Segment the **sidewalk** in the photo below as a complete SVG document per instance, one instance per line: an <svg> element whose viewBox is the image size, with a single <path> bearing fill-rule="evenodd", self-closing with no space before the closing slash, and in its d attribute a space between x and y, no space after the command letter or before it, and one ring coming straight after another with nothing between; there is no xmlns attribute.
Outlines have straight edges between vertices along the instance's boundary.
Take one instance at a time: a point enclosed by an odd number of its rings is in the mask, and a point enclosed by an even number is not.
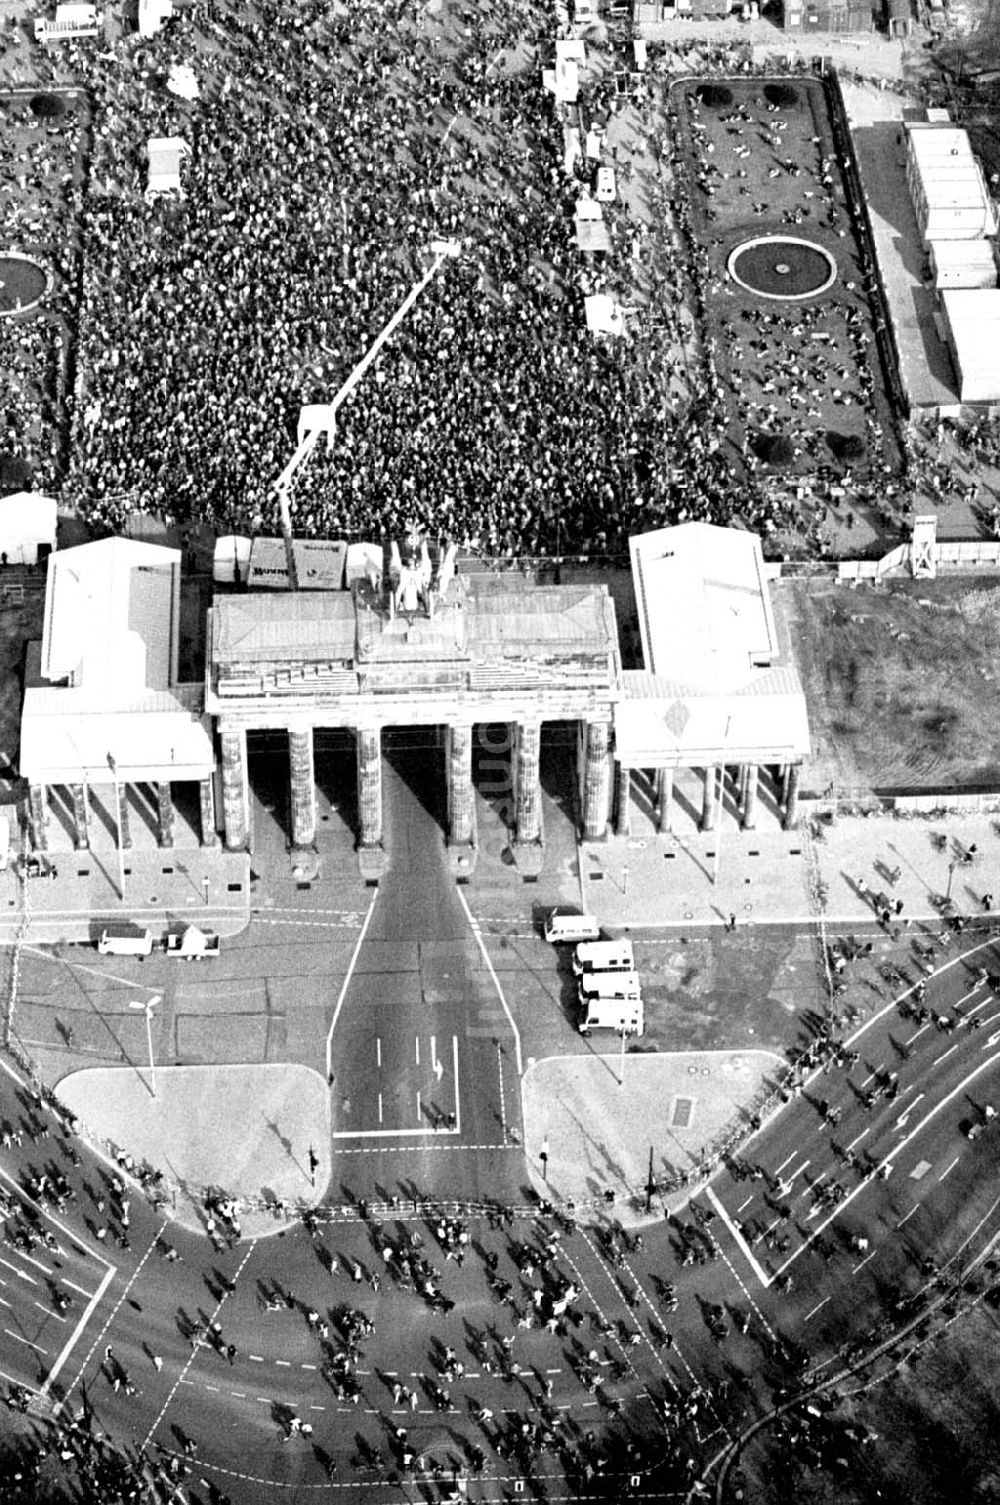
<svg viewBox="0 0 1000 1505"><path fill-rule="evenodd" d="M719 925L735 915L737 924L803 924L817 918L816 881L826 886L825 922L838 927L873 921L874 913L857 880L903 903L903 918L937 921L940 915L931 898L947 893L955 842L978 847L978 857L972 867L956 866L951 875L951 894L957 913L983 915L983 893L1000 894L1000 844L994 822L989 816L899 817L839 817L818 840L810 841L806 814L796 830L783 832L774 821L754 832L743 832L729 813L717 832L701 833L692 828L673 835L658 835L641 815L633 817L633 835L581 846L580 906L609 928L626 929ZM945 837L945 851L937 850L934 837ZM888 876L898 868L902 871L894 884Z"/></svg>
<svg viewBox="0 0 1000 1505"><path fill-rule="evenodd" d="M329 1095L322 1074L296 1064L156 1068L154 1097L147 1062L141 1058L128 1066L79 1070L60 1082L57 1096L77 1116L88 1138L109 1157L118 1146L138 1161L145 1160L164 1171L171 1215L192 1232L205 1229L203 1190L213 1187L244 1203L241 1218L244 1237L254 1238L285 1230L288 1222L281 1205L312 1205L321 1200L330 1178ZM314 1180L310 1173L310 1150L316 1157Z"/></svg>
<svg viewBox="0 0 1000 1505"><path fill-rule="evenodd" d="M125 857L125 899L120 895L118 864L115 850L49 853L50 876L22 878L11 868L0 874L0 944L10 944L19 936L43 943L96 941L104 922L130 920L159 936L168 928L191 923L228 937L239 933L248 923L250 911L250 859L247 853L229 853L218 845L208 848L131 851Z"/></svg>
<svg viewBox="0 0 1000 1505"><path fill-rule="evenodd" d="M627 1053L605 1046L607 1054L550 1058L529 1067L522 1081L526 1164L538 1194L575 1202L578 1208L607 1202L609 1216L635 1223L639 1209L627 1205L648 1183L651 1158L654 1179L671 1181L696 1168L703 1154L732 1126L784 1063L770 1052L753 1050L659 1054ZM650 1215L657 1217L686 1200L687 1191L678 1191L667 1197L653 1196ZM549 1155L543 1170L542 1149Z"/></svg>

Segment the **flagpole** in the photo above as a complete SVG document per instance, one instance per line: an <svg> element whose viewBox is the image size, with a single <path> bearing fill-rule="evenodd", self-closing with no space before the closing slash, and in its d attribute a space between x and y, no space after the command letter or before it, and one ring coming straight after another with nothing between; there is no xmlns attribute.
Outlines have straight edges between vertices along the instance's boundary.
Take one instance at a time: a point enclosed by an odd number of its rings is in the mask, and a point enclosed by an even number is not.
<svg viewBox="0 0 1000 1505"><path fill-rule="evenodd" d="M117 763L110 751L107 755L107 762L112 774L114 785L116 846L118 861L120 897L123 903L125 900L125 878L124 857L122 841L121 806L120 786L117 771Z"/></svg>

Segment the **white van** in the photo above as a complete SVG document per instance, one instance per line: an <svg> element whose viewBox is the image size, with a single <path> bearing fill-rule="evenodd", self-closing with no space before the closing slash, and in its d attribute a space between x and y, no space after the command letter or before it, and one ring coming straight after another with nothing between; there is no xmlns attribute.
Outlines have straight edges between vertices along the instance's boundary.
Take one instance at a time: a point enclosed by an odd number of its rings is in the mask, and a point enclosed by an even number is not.
<svg viewBox="0 0 1000 1505"><path fill-rule="evenodd" d="M617 941L587 942L579 944L576 948L573 961L573 971L578 976L592 972L610 972L633 971L635 966L632 942L627 939Z"/></svg>
<svg viewBox="0 0 1000 1505"><path fill-rule="evenodd" d="M572 943L597 940L600 936L600 928L595 918L587 915L565 913L558 910L552 910L546 919L544 925L544 939L551 943Z"/></svg>
<svg viewBox="0 0 1000 1505"><path fill-rule="evenodd" d="M592 998L586 1000L578 1026L580 1034L587 1037L593 1029L609 1029L621 1034L640 1036L644 1033L644 1011L641 997L629 1000Z"/></svg>
<svg viewBox="0 0 1000 1505"><path fill-rule="evenodd" d="M641 996L641 989L639 977L634 971L586 973L581 976L578 986L578 996L582 1004L593 998L610 999L633 999Z"/></svg>
<svg viewBox="0 0 1000 1505"><path fill-rule="evenodd" d="M98 953L104 955L137 955L143 957L150 955L153 948L153 937L150 931L125 922L110 924L103 928L97 943Z"/></svg>

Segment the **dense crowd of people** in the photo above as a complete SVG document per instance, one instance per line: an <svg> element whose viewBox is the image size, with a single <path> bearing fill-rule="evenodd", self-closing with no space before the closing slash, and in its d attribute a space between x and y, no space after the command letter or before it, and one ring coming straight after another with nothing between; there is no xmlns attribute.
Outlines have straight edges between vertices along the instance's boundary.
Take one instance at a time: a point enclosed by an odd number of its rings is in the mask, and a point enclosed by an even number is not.
<svg viewBox="0 0 1000 1505"><path fill-rule="evenodd" d="M355 396L339 412L336 444L315 454L292 487L295 528L303 535L370 536L418 525L492 554L613 551L635 527L697 515L722 522L753 505L754 487L739 492L697 405L679 404L676 353L663 354L661 329L639 317L629 338L608 342L587 331L582 299L598 289L627 296L635 273L628 211L614 206L611 253L597 270L571 244L572 209L591 164L563 173L561 122L541 84L541 67L552 59L552 21L509 5L438 21L361 6L338 18L323 4L287 6L274 0L234 10L203 0L160 38L87 56L94 101L93 159L83 221L83 284L72 454L64 495L107 530L138 509L255 532L276 527L273 483L291 454L299 404L332 397L426 266L420 250L435 236L456 236L463 251L430 285ZM144 141L158 134L180 134L190 143L182 201L145 199ZM648 306L669 321L680 273L668 226L640 243ZM163 79L172 61L193 61L203 98L188 107L163 91ZM586 73L589 117L614 112L614 92L598 68Z"/></svg>
<svg viewBox="0 0 1000 1505"><path fill-rule="evenodd" d="M39 245L57 270L58 302L42 319L0 323L3 352L45 396L40 412L14 393L7 411L7 451L30 458L37 489L56 488L100 530L118 530L133 510L251 533L277 530L275 482L293 452L299 405L331 400L429 263L428 242L450 236L461 242L339 414L334 444L320 446L294 478L290 499L299 535L373 537L417 526L491 555L617 553L637 528L695 518L727 523L739 518L765 534L802 527L782 478L789 468L727 444L746 401L683 312L686 302L704 319L706 236L691 234L691 197L682 175L669 81L682 70L751 72L745 46L682 44L658 51L629 99L617 92L622 58L589 40L579 118L618 138L613 155L625 193L605 209L612 249L595 263L572 244L572 210L594 167L589 159L565 171L561 116L541 84L555 42L552 16L513 6L391 14L365 2L339 14L324 4L263 0L248 7L198 0L153 41L122 37L110 50L72 49L56 64L85 78L93 104L87 191L74 167L83 135L78 113L42 122L17 170L45 211ZM175 133L188 141L183 198L146 199L145 139ZM636 300L624 339L596 336L586 329L583 298L593 291ZM65 378L58 333L78 321L68 473L56 439ZM172 63L192 64L202 98L180 102L163 87ZM82 282L78 313L72 222L80 226ZM756 331L782 344L784 329ZM869 423L867 445L882 448Z"/></svg>

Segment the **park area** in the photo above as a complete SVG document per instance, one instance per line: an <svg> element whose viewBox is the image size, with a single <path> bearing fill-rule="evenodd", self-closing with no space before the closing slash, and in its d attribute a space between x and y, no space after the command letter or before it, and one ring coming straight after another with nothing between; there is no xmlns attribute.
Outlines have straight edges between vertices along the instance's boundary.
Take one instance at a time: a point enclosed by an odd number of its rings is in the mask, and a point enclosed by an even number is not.
<svg viewBox="0 0 1000 1505"><path fill-rule="evenodd" d="M806 692L813 750L807 780L812 793L915 792L997 786L1000 780L995 731L998 707L997 666L1000 656L1000 585L995 576L964 576L920 581L900 580L881 587L853 589L825 580L784 580L776 587L788 617L796 660Z"/></svg>
<svg viewBox="0 0 1000 1505"><path fill-rule="evenodd" d="M704 293L705 333L721 382L728 419L726 447L752 471L789 475L821 472L867 480L894 473L900 457L875 333L881 313L874 257L852 202L846 137L827 83L819 78L793 75L779 79L684 79L670 90L687 174L693 255Z"/></svg>

